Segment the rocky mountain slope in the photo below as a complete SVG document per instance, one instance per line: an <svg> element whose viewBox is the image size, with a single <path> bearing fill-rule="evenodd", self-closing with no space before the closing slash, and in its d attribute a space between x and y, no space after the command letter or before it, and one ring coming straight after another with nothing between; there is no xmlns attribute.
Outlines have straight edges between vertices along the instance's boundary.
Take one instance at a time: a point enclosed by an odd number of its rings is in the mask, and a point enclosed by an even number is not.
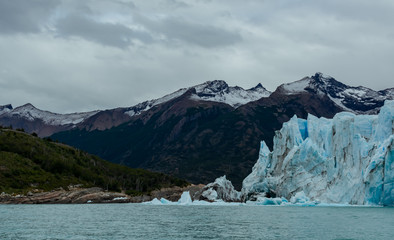
<svg viewBox="0 0 394 240"><path fill-rule="evenodd" d="M27 132L31 133L35 132L40 136L45 137L51 135L55 132L68 130L73 128L87 119L100 111L95 111L82 113L62 114L53 113L48 111L44 111L36 108L31 104L29 103L22 106L13 109L11 105L0 106L0 125L5 126L12 126L15 128L23 128Z"/></svg>
<svg viewBox="0 0 394 240"><path fill-rule="evenodd" d="M383 105L385 100L390 100L394 99L394 89L392 88L380 91L376 91L362 86L356 87L349 86L342 83L329 76L327 76L321 73L317 73L311 77L307 77L295 82L281 85L278 90L285 94L295 94L303 92L312 92L316 94L328 96L334 103L346 111L365 114L376 114Z"/></svg>
<svg viewBox="0 0 394 240"><path fill-rule="evenodd" d="M31 104L27 104L13 109L11 104L0 106L0 125L7 126L11 125L15 128L21 128L30 133L35 132L41 137L46 137L58 132L77 128L91 131L96 130L106 130L131 120L133 116L137 116L153 107L167 102L180 96L193 89L194 93L191 97L194 101L208 101L224 103L236 108L247 103L270 95L270 93L260 84L253 88L245 90L239 86L232 87L227 85L227 83L221 80L215 80L206 82L202 84L187 88L184 88L160 98L143 102L131 107L79 113L65 114L58 114L38 109Z"/></svg>

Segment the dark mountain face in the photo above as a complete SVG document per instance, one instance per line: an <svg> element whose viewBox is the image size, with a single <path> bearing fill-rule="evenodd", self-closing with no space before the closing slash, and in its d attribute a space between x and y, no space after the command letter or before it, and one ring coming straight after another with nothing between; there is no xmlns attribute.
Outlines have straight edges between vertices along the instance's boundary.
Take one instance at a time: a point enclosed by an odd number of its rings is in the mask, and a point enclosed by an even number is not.
<svg viewBox="0 0 394 240"><path fill-rule="evenodd" d="M5 116L0 118L0 125L3 126L7 126L5 127L11 126L15 129L25 129L23 130L29 133L35 133L39 135L41 137L46 137L51 135L56 132L65 131L71 129L71 127L69 126L54 126L46 124L42 120L38 119L36 119L28 121L25 119L17 117L13 117Z"/></svg>

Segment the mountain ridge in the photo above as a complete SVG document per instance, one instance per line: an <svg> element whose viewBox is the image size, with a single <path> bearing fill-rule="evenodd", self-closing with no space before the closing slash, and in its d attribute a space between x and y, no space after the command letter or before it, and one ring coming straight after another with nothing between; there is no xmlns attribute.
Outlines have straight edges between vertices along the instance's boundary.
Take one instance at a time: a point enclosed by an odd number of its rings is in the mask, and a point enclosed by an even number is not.
<svg viewBox="0 0 394 240"><path fill-rule="evenodd" d="M226 175L239 190L242 181L249 173L258 155L257 147L261 140L265 140L268 146L272 147L272 140L276 130L280 129L283 123L287 121L295 115L305 119L310 113L318 117L331 118L337 113L345 110L345 104L354 111L364 111L369 113L379 111L381 99L369 98L368 89L364 91L365 101L360 101L361 107L349 103L358 101L357 94L348 94L345 90L354 88L341 83L330 77L318 73L300 80L305 82L301 87L284 89L281 85L270 95L237 107L218 101L196 100L192 97L203 91L196 88L189 88L168 98L162 103L141 106L140 110L148 106L148 109L132 116L124 114L125 108L107 110L89 118L77 127L53 134L51 138L64 142L113 162L165 173L185 179L193 183L210 183L218 176ZM215 92L223 93L226 86L218 80L214 85ZM390 89L385 89L381 93L371 90L382 98L392 98ZM208 89L205 93L212 93L212 89Z"/></svg>
<svg viewBox="0 0 394 240"><path fill-rule="evenodd" d="M250 89L245 90L239 86L231 87L223 80L214 80L187 88L183 88L157 99L150 100L128 107L77 113L60 114L38 109L30 103L28 103L13 109L11 105L5 105L0 107L0 125L8 126L11 125L18 128L23 128L28 132L36 132L39 136L44 137L49 136L57 132L68 130L78 127L90 130L104 130L121 124L157 105L164 103L181 96L191 89L195 89L195 93L191 98L196 101L211 101L224 103L236 108L247 103L268 95L271 93L260 84Z"/></svg>

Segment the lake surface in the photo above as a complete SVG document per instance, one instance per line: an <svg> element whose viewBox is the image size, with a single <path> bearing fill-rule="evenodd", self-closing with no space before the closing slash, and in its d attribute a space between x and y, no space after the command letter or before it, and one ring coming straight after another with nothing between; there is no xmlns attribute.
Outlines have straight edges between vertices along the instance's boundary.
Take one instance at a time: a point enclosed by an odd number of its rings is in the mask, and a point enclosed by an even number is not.
<svg viewBox="0 0 394 240"><path fill-rule="evenodd" d="M279 206L175 206L167 205L161 206L138 204L87 204L83 205L0 205L0 239L128 239L289 239L394 239L394 208L364 207L309 207Z"/></svg>

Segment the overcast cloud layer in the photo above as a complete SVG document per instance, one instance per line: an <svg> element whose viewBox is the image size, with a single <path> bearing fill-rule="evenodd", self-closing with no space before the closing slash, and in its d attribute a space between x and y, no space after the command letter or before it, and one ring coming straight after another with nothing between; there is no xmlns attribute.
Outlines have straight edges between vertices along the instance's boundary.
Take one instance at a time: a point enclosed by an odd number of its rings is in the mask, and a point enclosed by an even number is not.
<svg viewBox="0 0 394 240"><path fill-rule="evenodd" d="M317 72L323 72L349 85L357 86L361 85L377 90L394 87L394 1L388 0L367 1L363 0L301 0L246 0L242 1L228 0L154 0L150 1L140 0L84 0L0 0L0 105L11 103L15 107L29 102L39 108L61 113L131 106L148 99L157 98L181 88L216 79L224 79L228 84L249 88L261 83L269 90L274 90L279 84L294 81Z"/></svg>

